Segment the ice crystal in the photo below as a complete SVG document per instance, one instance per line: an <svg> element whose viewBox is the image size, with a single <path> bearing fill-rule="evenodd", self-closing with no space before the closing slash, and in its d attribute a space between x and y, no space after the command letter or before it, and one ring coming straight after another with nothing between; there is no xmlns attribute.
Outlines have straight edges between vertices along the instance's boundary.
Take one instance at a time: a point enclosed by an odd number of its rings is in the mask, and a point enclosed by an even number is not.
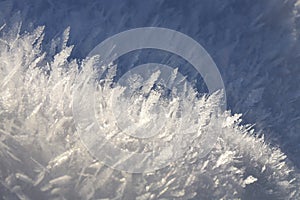
<svg viewBox="0 0 300 200"><path fill-rule="evenodd" d="M272 147L265 143L262 136L256 136L250 125L240 125L240 115L233 115L228 111L213 117L209 112L218 106L218 94L207 97L186 96L199 111L200 119L206 118L213 129L190 130L194 134L181 139L189 143L192 137L194 144L186 150L183 155L166 167L157 171L141 174L132 174L115 170L105 165L92 156L80 140L74 120L72 110L73 96L75 81L79 79L83 81L97 72L94 66L96 58L90 58L82 62L68 59L73 47L67 45L69 29L66 30L61 38L54 39L46 52L42 52L43 27L39 27L32 32L20 34L20 22L15 25L3 27L0 43L0 181L0 195L2 199L194 199L299 199L299 177L288 163L284 154L277 148ZM107 112L111 112L109 105L111 95L123 92L121 87L115 87L111 85L117 67L104 66L103 70L108 70L104 84L99 84L99 91L102 98L98 99L100 108L104 108L99 119L104 128L108 126L108 133L112 134L116 131L111 123L115 123ZM215 131L221 133L211 152L203 158L199 156L201 148L197 148L197 144L201 143L201 131L210 131L213 136ZM138 115L149 115L150 103L159 99L158 94L148 88L143 88L149 93L149 97L141 97L144 106ZM134 149L134 145L129 138L125 138L121 141L111 140L119 145L125 144L125 148ZM187 128L195 128L193 119L182 119ZM175 123L167 122L169 131L176 130ZM177 111L176 103L169 105L169 111ZM153 84L154 77L149 80L149 85ZM192 90L186 90L189 94L193 94ZM131 104L133 112L136 104Z"/></svg>

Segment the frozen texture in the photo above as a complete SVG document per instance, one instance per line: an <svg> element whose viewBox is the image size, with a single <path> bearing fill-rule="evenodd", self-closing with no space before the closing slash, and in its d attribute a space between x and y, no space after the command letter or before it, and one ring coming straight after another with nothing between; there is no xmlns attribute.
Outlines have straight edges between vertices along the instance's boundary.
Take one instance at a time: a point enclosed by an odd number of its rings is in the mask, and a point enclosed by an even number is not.
<svg viewBox="0 0 300 200"><path fill-rule="evenodd" d="M1 0L0 5L0 24L8 23L15 12L20 11L23 24L21 31L32 30L38 26L45 26L45 43L51 42L52 38L61 34L69 25L71 28L69 44L75 44L71 58L84 58L100 42L114 34L133 28L154 26L169 28L184 33L199 42L208 52L218 66L225 84L228 106L234 113L243 113L243 123L255 124L256 131L263 131L268 142L275 146L279 146L296 166L300 167L299 155L300 151L300 124L299 120L300 110L300 84L299 13L299 0L201 0L178 1L170 0L108 0L90 0L88 4L85 0ZM52 48L53 52L59 51ZM193 76L193 71L188 73Z"/></svg>
<svg viewBox="0 0 300 200"><path fill-rule="evenodd" d="M79 63L73 59L68 60L73 47L67 45L69 29L65 31L61 38L54 39L44 53L41 49L44 34L42 26L29 33L19 34L21 23L3 27L0 43L0 179L0 193L3 199L133 199L254 199L299 199L299 177L280 149L272 147L265 143L262 135L256 136L250 125L238 125L241 121L240 116L236 114L232 116L229 112L208 119L210 124L214 125L214 131L222 132L210 154L201 159L198 157L199 149L193 147L187 150L183 156L167 167L156 172L144 174L130 174L114 170L105 166L93 158L82 144L77 134L72 111L72 96L76 76L87 77L96 72L93 68L94 58ZM218 106L218 95L194 99L205 108L200 112L204 115L213 108ZM106 96L114 89L109 85L104 85ZM113 71L107 74L106 80L111 81L114 75Z"/></svg>

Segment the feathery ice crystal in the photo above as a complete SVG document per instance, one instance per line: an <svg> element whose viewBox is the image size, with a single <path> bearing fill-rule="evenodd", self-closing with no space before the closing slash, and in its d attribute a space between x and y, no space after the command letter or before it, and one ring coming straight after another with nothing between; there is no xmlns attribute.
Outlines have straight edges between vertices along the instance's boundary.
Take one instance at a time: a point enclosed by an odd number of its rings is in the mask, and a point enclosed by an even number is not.
<svg viewBox="0 0 300 200"><path fill-rule="evenodd" d="M211 115L211 111L216 111L219 101L219 95L215 94L208 97L197 97L192 89L188 88L184 90L186 95L183 99L192 103L192 107L186 107L192 115L181 118L183 126L178 130L178 117L170 116L163 131L171 133L180 130L191 131L179 140L183 142L194 142L180 157L165 168L152 172L141 174L132 174L115 170L104 165L90 154L79 138L72 111L73 95L76 80L83 80L97 72L94 68L95 58L91 58L79 63L75 60L67 60L72 50L72 46L67 46L69 28L65 31L62 37L54 39L45 52L41 51L43 40L43 27L39 27L31 33L20 34L20 23L11 27L2 27L2 35L0 39L0 193L1 199L194 199L299 199L300 187L298 175L288 163L284 154L279 150L264 143L264 139L255 135L251 126L240 126L240 115L231 115L228 111L217 116ZM116 94L122 94L124 88L113 85L113 78L116 70L116 66L104 66L103 70L108 70L104 83L99 85L97 91L101 98L97 99L99 107L98 119L107 129L108 134L114 144L135 151L137 146L141 145L146 149L138 149L142 152L149 147L129 137L119 138L114 137L118 132L115 119L111 117L112 108L110 104L112 96ZM165 102L170 113L176 113L180 109L174 98L172 104L166 99L160 98L160 90L150 90L148 96L138 96L143 98L140 102L132 103L130 111L135 112L139 115L149 115L151 104L160 101ZM211 152L203 158L199 155L206 144L201 142L201 131L209 135L221 132ZM137 107L141 107L141 102L144 106L145 110L136 111ZM173 138L163 137L162 141L167 141ZM124 102L122 106L127 107L129 103ZM202 144L198 149L196 144Z"/></svg>

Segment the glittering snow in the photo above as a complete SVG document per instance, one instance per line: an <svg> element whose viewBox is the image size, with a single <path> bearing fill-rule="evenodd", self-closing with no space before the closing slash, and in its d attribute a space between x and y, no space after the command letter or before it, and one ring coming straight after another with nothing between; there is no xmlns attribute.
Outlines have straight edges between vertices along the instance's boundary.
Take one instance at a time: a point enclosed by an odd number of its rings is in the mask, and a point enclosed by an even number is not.
<svg viewBox="0 0 300 200"><path fill-rule="evenodd" d="M185 149L183 155L166 167L157 171L141 174L131 174L113 169L104 165L90 154L79 138L73 117L72 108L75 80L84 80L97 72L94 68L94 57L80 62L74 59L68 60L73 47L67 44L70 29L66 30L62 36L53 40L51 45L42 52L42 45L44 34L44 28L40 27L29 33L19 34L20 23L4 26L0 44L0 155L0 193L3 199L142 199L293 199L300 199L299 192L300 184L298 175L284 154L277 148L272 147L265 143L262 135L256 135L250 125L241 125L241 115L233 115L228 111L211 116L211 111L217 109L220 98L218 94L200 97L193 95L195 90L185 90L186 97L182 99L192 101L198 112L189 112L201 122L189 119L183 119L185 124L184 128L190 130L192 134L187 134L182 140L182 147L191 147ZM108 71L105 84L99 84L99 91L103 97L98 100L104 110L102 114L106 112L112 112L108 99L116 91L122 94L120 87L111 85L114 75L117 66L104 66ZM201 131L213 135L217 132L221 133L211 152L203 158L199 157L200 151L206 145L201 143ZM113 134L118 131L113 118L109 115L104 115L98 118L103 121L103 127L107 126L108 134ZM139 144L129 138L121 138L121 141L112 139L115 145L120 145L124 148L130 149ZM176 126L180 118L176 117L167 122L169 132L176 131ZM141 100L156 102L160 100L149 95ZM185 144L192 141L196 144L200 144L199 148ZM142 109L138 115L148 115L147 110ZM176 111L176 106L170 104L169 111ZM170 134L164 140L171 140L174 135ZM205 118L206 125L199 126ZM131 109L136 109L134 103ZM205 129L208 125L212 129Z"/></svg>
<svg viewBox="0 0 300 200"><path fill-rule="evenodd" d="M112 0L108 1L64 0L0 0L0 199L129 199L247 199L300 199L299 154L300 145L299 129L300 99L299 14L300 0L200 0L179 1L169 0ZM115 76L129 68L126 62L121 65L103 66L109 73L101 80L96 80L95 94L97 98L96 117L113 144L128 151L139 152L162 148L165 142L174 141L174 136L178 136L173 149L165 148L160 158L172 157L174 152L179 153L170 165L154 172L132 174L112 169L94 157L80 139L78 127L73 114L74 92L79 80L85 80L98 73L95 69L97 57L85 59L86 55L100 42L114 34L133 28L150 26L168 28L179 31L191 37L204 46L217 64L225 84L229 111L219 113L220 92L207 96L196 95L196 91L189 87L169 96L159 87L152 88L158 77L154 76L148 79L149 87L144 87L131 98L124 98L112 104L111 98L122 97L124 90L120 85L114 84ZM149 145L131 137L117 137L121 129L135 136L141 129L146 133L145 137L161 131L161 138L154 144ZM189 65L178 58L174 64L172 58L157 58L172 66ZM132 89L141 88L138 76L126 83ZM124 59L138 60L146 55L134 52ZM198 77L193 77L194 71L187 71L188 78L202 80ZM203 136L207 137L217 142L203 143ZM211 152L203 158L203 152L212 148ZM92 135L88 135L91 141L97 139ZM179 105L185 106L185 113L181 110ZM155 129L150 128L154 121L156 125ZM121 158L120 162L126 162L127 158ZM174 68L174 77L179 72ZM128 123L138 125L128 127Z"/></svg>

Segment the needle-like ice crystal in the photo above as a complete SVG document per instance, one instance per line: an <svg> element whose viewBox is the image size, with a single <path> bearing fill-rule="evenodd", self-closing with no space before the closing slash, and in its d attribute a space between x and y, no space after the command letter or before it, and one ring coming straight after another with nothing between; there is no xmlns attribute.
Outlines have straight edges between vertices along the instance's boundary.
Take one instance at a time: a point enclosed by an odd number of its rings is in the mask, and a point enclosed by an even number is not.
<svg viewBox="0 0 300 200"><path fill-rule="evenodd" d="M43 38L43 27L39 27L34 32L19 34L20 23L13 26L3 28L0 44L0 199L158 199L299 199L299 178L280 150L265 143L263 137L256 136L251 126L240 125L240 115L232 115L228 112L212 116L210 112L218 107L219 95L196 97L193 90L185 90L187 95L180 98L189 102L184 109L192 115L183 114L186 118L176 115L180 108L176 98L169 102L161 96L160 90L148 91L148 96L137 94L136 102L118 102L119 108L130 105L131 116L151 115L151 103L161 101L166 103L166 122L162 132L171 134L162 135L159 145L163 145L173 138L175 132L185 131L189 134L179 139L181 143L178 148L187 147L178 158L165 167L154 172L139 174L132 174L116 170L106 166L89 152L85 145L81 142L73 116L72 107L76 80L83 80L98 72L94 70L94 57L80 63L75 60L67 61L73 47L66 45L69 30L67 29L61 39L55 39L45 53L41 49ZM108 72L103 84L99 82L96 108L99 125L106 129L112 143L130 151L147 151L150 147L131 137L116 137L120 129L115 118L121 113L112 113L110 97L123 93L122 86L112 86L115 68L111 66L103 66ZM206 148L205 143L201 143L201 135L215 135L221 133L209 154L202 158L201 151ZM161 116L154 116L153 120L159 120ZM146 125L149 121L138 121ZM178 129L178 120L182 120ZM135 131L140 127L134 127Z"/></svg>

